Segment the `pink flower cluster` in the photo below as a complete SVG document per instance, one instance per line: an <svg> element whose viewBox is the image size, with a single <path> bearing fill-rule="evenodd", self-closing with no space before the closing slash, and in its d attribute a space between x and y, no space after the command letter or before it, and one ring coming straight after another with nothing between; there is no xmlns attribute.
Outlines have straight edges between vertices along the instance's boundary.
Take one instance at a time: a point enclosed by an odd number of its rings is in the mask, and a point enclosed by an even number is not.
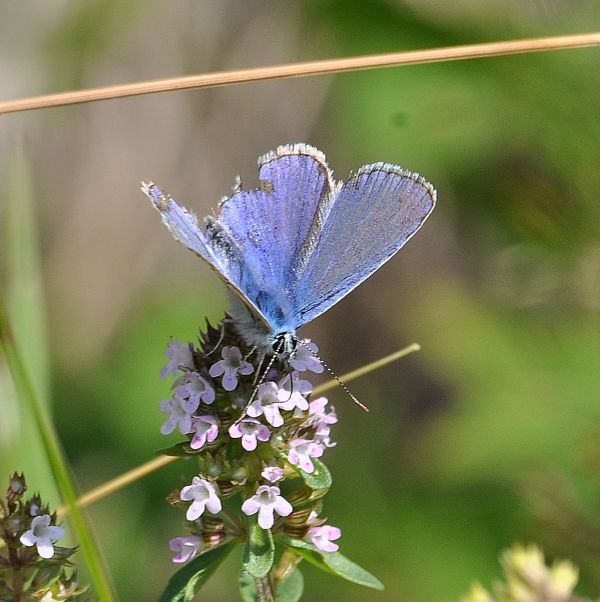
<svg viewBox="0 0 600 602"><path fill-rule="evenodd" d="M189 453L204 453L207 460L212 458L213 471L195 476L179 493L179 501L188 504L186 518L198 528L191 528L192 534L172 539L169 546L176 554L172 562L183 563L194 557L206 544L203 535L198 529L206 515L219 515L224 507L220 498L241 490L243 499L239 510L247 516L257 515L258 525L264 529L276 528L276 517L287 518L293 511L293 505L282 495L279 483L288 478L296 478L303 473L312 474L315 470L315 459L320 458L327 448L335 445L330 438L331 426L337 422L337 415L324 396L308 401L313 389L311 383L300 376L307 370L317 373L323 372L323 366L315 355L318 350L315 344L307 340L302 342L290 357L282 359L265 375L260 372L264 367L261 360L256 368L248 361L253 349L244 356L239 346L224 341L220 349L220 358L212 358L213 349L208 353L172 339L166 351L168 362L161 372L161 376L176 375L171 398L161 401L160 410L169 415L161 428L161 434L170 435L176 430L188 438ZM341 536L340 530L317 521L306 525L306 540L323 552L335 552L339 547L332 542ZM231 453L240 466L234 480L218 468L231 463ZM249 466L261 465L258 474L248 469L243 454L258 454ZM248 495L248 486L253 486L254 494Z"/></svg>

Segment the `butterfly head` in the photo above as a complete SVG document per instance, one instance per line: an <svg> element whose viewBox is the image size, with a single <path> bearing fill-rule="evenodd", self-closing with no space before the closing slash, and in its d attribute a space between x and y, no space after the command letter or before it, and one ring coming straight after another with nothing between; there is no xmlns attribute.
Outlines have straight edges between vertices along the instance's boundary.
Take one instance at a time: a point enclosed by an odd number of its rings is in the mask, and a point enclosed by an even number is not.
<svg viewBox="0 0 600 602"><path fill-rule="evenodd" d="M279 355L290 356L295 352L298 346L298 340L294 333L290 332L284 332L276 335L275 336L271 345L272 353Z"/></svg>

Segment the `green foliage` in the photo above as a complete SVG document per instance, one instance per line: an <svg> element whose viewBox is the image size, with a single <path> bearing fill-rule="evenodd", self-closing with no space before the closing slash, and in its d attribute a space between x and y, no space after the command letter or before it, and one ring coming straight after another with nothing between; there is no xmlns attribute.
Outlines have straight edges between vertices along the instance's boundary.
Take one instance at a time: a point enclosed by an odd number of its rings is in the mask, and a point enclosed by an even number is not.
<svg viewBox="0 0 600 602"><path fill-rule="evenodd" d="M304 580L302 574L299 569L295 569L290 576L278 583L275 595L276 602L299 602L302 596L304 585ZM252 576L245 572L242 572L239 579L240 593L243 602L257 602L258 598L255 580Z"/></svg>
<svg viewBox="0 0 600 602"><path fill-rule="evenodd" d="M320 569L347 580L359 585L378 590L383 590L384 586L379 580L364 569L351 561L347 558L338 552L321 552L311 544L303 541L290 539L286 542L300 555L309 562Z"/></svg>
<svg viewBox="0 0 600 602"><path fill-rule="evenodd" d="M138 177L179 178L182 190L198 191L190 202L200 213L228 186L232 168L253 174L252 157L280 142L277 116L285 112L285 135L326 149L340 178L360 163L385 159L422 172L439 187L439 206L424 232L370 282L309 328L326 361L340 373L414 340L422 343L422 353L352 385L372 410L367 417L352 410L343 395L333 395L340 419L340 443L326 462L337 480L326 510L343 530L343 551L373 567L387 587L377 600L456 600L474 574L491 584L498 551L515 539L536 538L552 556L569 557L582 569L582 588L600 592L598 516L600 451L598 396L598 248L600 171L597 164L600 132L598 49L589 49L343 74L332 77L251 85L266 94L249 94L245 88L167 94L29 114L3 120L9 133L22 131L41 227L30 236L11 230L34 263L18 265L22 277L44 278L51 289L50 306L24 291L11 307L16 332L20 321L30 332L22 348L36 387L46 381L33 356L46 353L39 317L48 314L53 358L68 347L77 358L79 337L60 336L71 327L91 339L86 322L74 322L56 309L89 304L90 284L116 261L132 263L127 279L102 292L101 298L121 300L93 344L93 360L86 365L54 361L52 379L56 425L84 489L148 460L153 450L169 444L159 434L158 400L167 392L156 380L166 337L192 338L204 315L217 318L227 305L219 283L193 261L157 249L136 194ZM179 21L177 6L133 2L68 4L61 8L7 13L4 25L7 95L27 85L26 94L196 71L202 56L211 71L251 64L299 60L584 31L599 20L599 3L513 3L508 11L503 3L331 0L275 11L264 3L253 6L253 19L220 4L207 20L200 5ZM164 534L178 532L168 508L156 503L183 472L173 464L91 508L122 600L151 600L169 572ZM364 590L314 571L306 581L306 599L365 600ZM320 81L323 101L308 124L290 115L284 92L297 85L298 96ZM118 222L128 226L96 241L98 207L109 194L121 199ZM237 568L225 563L206 587L206 599L234 600ZM29 55L45 60L38 76L13 61ZM281 34L263 44L247 44L264 24ZM36 438L29 429L20 440L37 466ZM215 158L222 168L196 178L195 169ZM0 201L3 234L9 228L7 194ZM68 275L65 291L52 290L57 274ZM80 251L58 260L72 238ZM142 230L133 255L122 249ZM142 553L147 561L131 572L131 559ZM12 407L3 387L0 408ZM305 20L301 37L295 36L298 17ZM144 136L152 123L152 145ZM3 182L15 178L7 167Z"/></svg>
<svg viewBox="0 0 600 602"><path fill-rule="evenodd" d="M6 274L0 285L0 290L5 291L7 308L16 344L27 351L24 361L39 399L47 407L49 403L50 362L47 335L45 299L42 281L43 277L36 209L35 182L30 161L21 149L17 149L13 158L7 165L5 181L0 192L4 200L4 223L0 223L0 273ZM28 482L45 493L46 500L57 505L59 498L55 484L51 476L49 464L34 422L14 390L14 385L6 365L0 361L0 474L7 474L16 468L28 475Z"/></svg>
<svg viewBox="0 0 600 602"><path fill-rule="evenodd" d="M227 542L201 553L177 571L170 579L165 589L159 598L159 602L191 602L197 593L237 544L236 540L231 540Z"/></svg>
<svg viewBox="0 0 600 602"><path fill-rule="evenodd" d="M298 602L302 596L304 588L304 579L302 574L298 568L296 568L291 575L278 583L276 591L276 598L277 602Z"/></svg>
<svg viewBox="0 0 600 602"><path fill-rule="evenodd" d="M312 473L308 473L300 469L298 469L306 484L313 490L325 490L330 488L332 484L332 478L330 473L326 466L322 462L313 457L312 461L315 468Z"/></svg>
<svg viewBox="0 0 600 602"><path fill-rule="evenodd" d="M247 518L248 529L247 530L247 539L244 551L243 560L243 569L253 577L259 579L267 576L273 565L275 554L275 547L273 537L271 530L261 528L258 524L256 515Z"/></svg>

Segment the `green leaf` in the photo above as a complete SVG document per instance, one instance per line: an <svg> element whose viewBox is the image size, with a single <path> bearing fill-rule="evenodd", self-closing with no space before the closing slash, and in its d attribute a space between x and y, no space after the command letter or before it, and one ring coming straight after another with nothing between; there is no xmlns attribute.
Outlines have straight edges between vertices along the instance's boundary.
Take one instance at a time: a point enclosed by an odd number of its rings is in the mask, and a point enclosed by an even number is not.
<svg viewBox="0 0 600 602"><path fill-rule="evenodd" d="M298 602L301 598L303 592L304 584L303 576L299 570L295 569L293 573L286 579L280 582L275 593L275 598L277 602ZM239 578L240 593L243 602L258 602L258 597L254 578L243 570Z"/></svg>
<svg viewBox="0 0 600 602"><path fill-rule="evenodd" d="M277 602L298 602L301 598L304 587L304 582L303 575L297 567L289 577L279 583L276 592L276 598Z"/></svg>
<svg viewBox="0 0 600 602"><path fill-rule="evenodd" d="M269 529L263 529L258 525L256 517L248 517L248 535L243 557L243 567L252 577L261 578L267 576L273 565L275 552L275 548L272 534Z"/></svg>
<svg viewBox="0 0 600 602"><path fill-rule="evenodd" d="M190 602L201 588L236 545L237 540L230 540L230 541L217 547L211 549L195 558L188 563L171 576L167 585L159 599L159 602Z"/></svg>
<svg viewBox="0 0 600 602"><path fill-rule="evenodd" d="M357 584L379 590L383 590L384 586L376 577L341 554L337 552L332 553L319 551L313 545L300 540L286 538L286 543L292 547L306 560L320 569Z"/></svg>
<svg viewBox="0 0 600 602"><path fill-rule="evenodd" d="M326 466L321 462L318 459L312 458L314 469L313 473L308 473L299 468L299 471L306 484L313 490L328 489L332 486L332 478L330 473Z"/></svg>
<svg viewBox="0 0 600 602"><path fill-rule="evenodd" d="M241 571L238 581L242 602L257 602L258 599L256 587L254 578L250 574L243 570Z"/></svg>
<svg viewBox="0 0 600 602"><path fill-rule="evenodd" d="M199 452L193 452L189 447L189 441L178 443L166 448L161 449L155 452L157 456L184 457L188 457L192 455L195 455Z"/></svg>

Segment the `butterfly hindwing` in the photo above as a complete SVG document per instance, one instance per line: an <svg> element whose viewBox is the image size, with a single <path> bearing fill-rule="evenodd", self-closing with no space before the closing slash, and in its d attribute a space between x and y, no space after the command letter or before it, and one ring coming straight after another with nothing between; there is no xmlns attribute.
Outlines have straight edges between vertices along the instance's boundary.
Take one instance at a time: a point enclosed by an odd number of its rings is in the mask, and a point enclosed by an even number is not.
<svg viewBox="0 0 600 602"><path fill-rule="evenodd" d="M218 220L207 218L205 228L199 225L195 216L185 209L181 207L169 196L153 183L142 183L141 189L150 199L156 209L160 212L162 220L176 240L206 261L223 280L229 288L248 308L263 325L266 330L270 330L270 323L250 298L259 290L253 275L236 245L224 230Z"/></svg>

